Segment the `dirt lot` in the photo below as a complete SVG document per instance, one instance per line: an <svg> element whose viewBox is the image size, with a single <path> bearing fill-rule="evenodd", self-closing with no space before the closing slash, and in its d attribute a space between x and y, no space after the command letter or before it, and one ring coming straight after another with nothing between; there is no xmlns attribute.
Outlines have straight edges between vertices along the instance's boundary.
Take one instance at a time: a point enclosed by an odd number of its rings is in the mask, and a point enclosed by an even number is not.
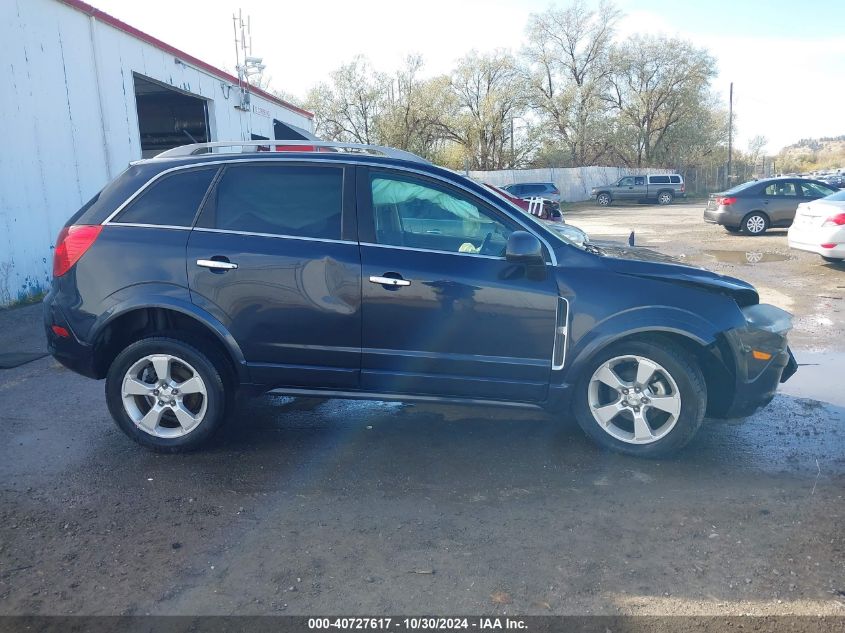
<svg viewBox="0 0 845 633"><path fill-rule="evenodd" d="M788 252L782 230L761 238L736 237L700 221L701 205L576 208L568 219L600 238L624 239L633 228L638 242L756 283L765 299L797 314L794 343L804 378L743 424L708 422L694 443L675 460L641 461L605 453L594 447L570 420L504 410L266 397L238 408L235 423L208 451L191 455L161 456L136 447L110 423L100 384L72 374L46 358L0 374L0 614L379 614L383 613L662 614L724 613L845 615L845 404L842 387L845 273L813 256ZM37 306L0 313L0 347L30 351L41 345Z"/></svg>

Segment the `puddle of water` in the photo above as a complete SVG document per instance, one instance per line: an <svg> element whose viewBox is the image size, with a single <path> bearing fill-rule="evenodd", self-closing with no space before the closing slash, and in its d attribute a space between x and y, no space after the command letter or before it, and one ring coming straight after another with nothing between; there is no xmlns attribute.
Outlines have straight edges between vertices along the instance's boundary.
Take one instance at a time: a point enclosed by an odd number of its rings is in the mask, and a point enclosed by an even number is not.
<svg viewBox="0 0 845 633"><path fill-rule="evenodd" d="M792 259L789 255L759 251L708 250L706 250L702 253L720 262L747 265L779 261L786 261Z"/></svg>
<svg viewBox="0 0 845 633"><path fill-rule="evenodd" d="M832 352L806 352L798 350L793 352L799 365L798 371L787 382L780 385L780 392L796 397L812 399L833 404L845 408L845 354Z"/></svg>

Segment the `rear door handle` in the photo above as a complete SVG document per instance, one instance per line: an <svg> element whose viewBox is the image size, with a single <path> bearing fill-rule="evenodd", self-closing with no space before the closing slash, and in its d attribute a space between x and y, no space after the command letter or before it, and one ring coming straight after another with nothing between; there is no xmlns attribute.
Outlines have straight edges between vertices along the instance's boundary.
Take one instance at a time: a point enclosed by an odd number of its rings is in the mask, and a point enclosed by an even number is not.
<svg viewBox="0 0 845 633"><path fill-rule="evenodd" d="M238 264L231 262L212 259L198 259L195 263L199 266L211 269L224 270L238 269Z"/></svg>
<svg viewBox="0 0 845 633"><path fill-rule="evenodd" d="M370 276L368 280L372 283L388 286L400 287L409 286L411 285L411 281L400 278L377 276Z"/></svg>

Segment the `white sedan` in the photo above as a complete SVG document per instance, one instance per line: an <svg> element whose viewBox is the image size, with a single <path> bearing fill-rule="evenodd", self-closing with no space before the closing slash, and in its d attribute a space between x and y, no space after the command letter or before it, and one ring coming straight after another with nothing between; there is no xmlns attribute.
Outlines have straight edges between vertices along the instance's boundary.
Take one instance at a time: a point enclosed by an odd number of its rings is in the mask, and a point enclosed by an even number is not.
<svg viewBox="0 0 845 633"><path fill-rule="evenodd" d="M794 220L788 232L788 240L790 248L813 252L818 254L827 261L842 261L845 257L845 191L840 191L826 197L798 205Z"/></svg>

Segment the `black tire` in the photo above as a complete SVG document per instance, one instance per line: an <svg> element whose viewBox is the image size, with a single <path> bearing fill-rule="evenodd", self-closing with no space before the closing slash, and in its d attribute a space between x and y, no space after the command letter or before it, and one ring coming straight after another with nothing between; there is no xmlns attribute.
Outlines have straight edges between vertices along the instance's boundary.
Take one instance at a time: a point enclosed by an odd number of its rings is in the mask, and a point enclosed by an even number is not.
<svg viewBox="0 0 845 633"><path fill-rule="evenodd" d="M766 232L770 225L769 219L765 213L757 211L747 214L743 219L741 225L741 231L745 234L753 236L757 236L762 235Z"/></svg>
<svg viewBox="0 0 845 633"><path fill-rule="evenodd" d="M612 202L612 198L609 193L603 192L596 195L596 203L600 206L609 206Z"/></svg>
<svg viewBox="0 0 845 633"><path fill-rule="evenodd" d="M672 203L674 199L674 194L670 191L663 191L658 193L657 199L658 205L668 205Z"/></svg>
<svg viewBox="0 0 845 633"><path fill-rule="evenodd" d="M624 341L610 345L593 356L585 366L582 375L576 382L576 391L573 402L573 411L580 427L590 438L603 447L624 454L645 458L657 458L667 456L680 450L693 438L703 421L707 403L707 392L705 380L696 359L685 350L666 338L656 336L652 339ZM589 402L590 383L594 373L606 362L617 357L630 356L642 357L658 364L670 374L676 385L681 399L680 412L674 425L664 436L651 443L637 444L620 440L604 429L593 415Z"/></svg>
<svg viewBox="0 0 845 633"><path fill-rule="evenodd" d="M112 362L107 375L105 388L106 398L109 410L118 427L131 438L140 444L155 451L173 453L194 450L206 442L220 429L230 409L229 404L234 400L226 362L213 350L200 351L196 345L168 336L157 336L140 340L128 346ZM201 378L205 388L205 403L204 414L194 428L179 437L159 437L141 429L132 419L123 402L122 385L127 372L141 359L153 354L167 354L189 365Z"/></svg>

